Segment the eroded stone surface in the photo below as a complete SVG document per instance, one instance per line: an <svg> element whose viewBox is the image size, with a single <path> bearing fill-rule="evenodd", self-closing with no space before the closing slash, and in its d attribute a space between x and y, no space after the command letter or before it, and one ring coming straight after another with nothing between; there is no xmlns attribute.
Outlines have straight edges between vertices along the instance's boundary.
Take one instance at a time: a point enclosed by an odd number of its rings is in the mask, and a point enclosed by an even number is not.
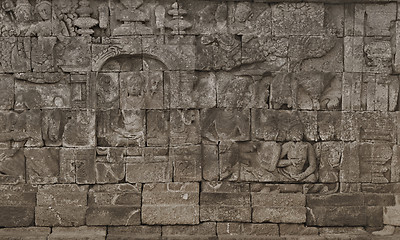
<svg viewBox="0 0 400 240"><path fill-rule="evenodd" d="M13 239L279 239L374 239L369 232L385 228L373 234L395 234L384 239L398 239L400 178L399 117L399 89L400 23L397 3L387 0L350 1L336 0L257 0L253 1L95 0L0 0L0 228L0 238Z"/></svg>
<svg viewBox="0 0 400 240"><path fill-rule="evenodd" d="M177 183L165 183L145 184L143 189L142 222L151 225L189 224L192 225L199 223L199 183Z"/></svg>

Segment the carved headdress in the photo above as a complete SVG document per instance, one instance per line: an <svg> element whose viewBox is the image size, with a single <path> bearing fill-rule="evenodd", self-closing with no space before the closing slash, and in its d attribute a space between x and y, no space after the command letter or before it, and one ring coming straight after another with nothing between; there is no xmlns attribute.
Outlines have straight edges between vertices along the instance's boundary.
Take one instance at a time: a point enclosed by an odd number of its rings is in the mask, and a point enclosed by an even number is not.
<svg viewBox="0 0 400 240"><path fill-rule="evenodd" d="M30 4L28 0L17 0L16 3L15 12L17 20L18 21L22 22L31 20L32 9L32 5Z"/></svg>
<svg viewBox="0 0 400 240"><path fill-rule="evenodd" d="M46 4L50 6L51 6L51 2L47 0L37 0L36 2L36 6L35 7L37 8L44 4Z"/></svg>
<svg viewBox="0 0 400 240"><path fill-rule="evenodd" d="M33 6L29 3L29 1L27 0L17 0L16 3L16 9L18 9L22 7L29 7L29 8Z"/></svg>

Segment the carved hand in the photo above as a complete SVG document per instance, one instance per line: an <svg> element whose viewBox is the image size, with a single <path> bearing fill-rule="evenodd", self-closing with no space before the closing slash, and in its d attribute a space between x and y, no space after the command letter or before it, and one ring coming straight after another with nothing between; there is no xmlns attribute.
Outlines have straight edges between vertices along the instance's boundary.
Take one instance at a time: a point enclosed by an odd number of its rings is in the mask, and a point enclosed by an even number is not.
<svg viewBox="0 0 400 240"><path fill-rule="evenodd" d="M300 174L291 174L290 176L297 181L300 181L304 179L305 178L307 177L302 173Z"/></svg>

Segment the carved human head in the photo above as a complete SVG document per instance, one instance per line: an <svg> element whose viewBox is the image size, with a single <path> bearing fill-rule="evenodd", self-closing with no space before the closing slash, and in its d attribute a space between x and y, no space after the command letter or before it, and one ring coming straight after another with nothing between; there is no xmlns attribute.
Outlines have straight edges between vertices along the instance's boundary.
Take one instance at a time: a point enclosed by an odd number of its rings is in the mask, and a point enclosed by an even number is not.
<svg viewBox="0 0 400 240"><path fill-rule="evenodd" d="M9 0L5 0L2 4L2 6L3 10L8 11L9 11L13 10L15 6L13 2L14 1Z"/></svg>
<svg viewBox="0 0 400 240"><path fill-rule="evenodd" d="M28 0L17 0L15 10L16 20L19 22L27 22L31 21L32 17L32 6L29 2Z"/></svg>
<svg viewBox="0 0 400 240"><path fill-rule="evenodd" d="M49 1L45 0L38 0L36 6L36 10L37 12L43 20L47 20L51 19L51 9L52 11L51 3Z"/></svg>

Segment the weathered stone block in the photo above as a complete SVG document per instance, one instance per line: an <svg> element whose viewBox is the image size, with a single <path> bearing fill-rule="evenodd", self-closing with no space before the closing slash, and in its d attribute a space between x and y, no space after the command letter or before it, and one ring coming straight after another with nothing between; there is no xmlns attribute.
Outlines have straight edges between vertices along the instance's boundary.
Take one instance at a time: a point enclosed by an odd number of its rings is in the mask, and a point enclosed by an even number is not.
<svg viewBox="0 0 400 240"><path fill-rule="evenodd" d="M126 239L147 239L145 238L152 239L161 239L161 226L131 226L115 227L111 226L109 227L108 228L107 235L107 239L113 240Z"/></svg>
<svg viewBox="0 0 400 240"><path fill-rule="evenodd" d="M291 183L283 184L272 184L266 183L268 184L262 183L252 183L251 182L250 187L252 193L286 193L303 193L303 186L302 186L298 184L289 184Z"/></svg>
<svg viewBox="0 0 400 240"><path fill-rule="evenodd" d="M142 208L142 219L143 223L150 225L168 225L185 224L194 225L199 223L198 216L199 218L199 210L198 206L193 206L187 205L179 206L175 205L167 206L148 206L144 205Z"/></svg>
<svg viewBox="0 0 400 240"><path fill-rule="evenodd" d="M252 222L262 222L285 223L302 223L306 222L306 207L272 207L258 206L254 206L253 209Z"/></svg>
<svg viewBox="0 0 400 240"><path fill-rule="evenodd" d="M217 226L215 222L206 222L202 223L198 224L200 225L188 226L163 226L162 228L162 232L163 238L168 239L186 238L199 239L217 239L217 234L216 232Z"/></svg>
<svg viewBox="0 0 400 240"><path fill-rule="evenodd" d="M106 239L107 232L105 227L89 227L83 226L81 227L56 227L52 228L52 232L49 236L49 240L75 239L80 240L80 239L93 240L97 240L97 239L101 240Z"/></svg>
<svg viewBox="0 0 400 240"><path fill-rule="evenodd" d="M85 224L85 217L87 206L73 206L69 205L69 206L64 205L62 206L37 206L35 209L35 224L38 226L81 226Z"/></svg>
<svg viewBox="0 0 400 240"><path fill-rule="evenodd" d="M170 115L170 144L173 146L177 146L197 144L201 143L200 128L200 114L199 110L171 110Z"/></svg>
<svg viewBox="0 0 400 240"><path fill-rule="evenodd" d="M145 140L145 110L116 110L100 111L96 112L97 124L97 129L96 133L97 139L97 146L107 147L138 146L144 146Z"/></svg>
<svg viewBox="0 0 400 240"><path fill-rule="evenodd" d="M126 158L127 163L126 166L126 178L127 182L133 183L158 182L165 182L172 181L172 162L169 158L169 149L162 147L149 147L143 149L139 152L135 152L129 153L128 151L128 156Z"/></svg>
<svg viewBox="0 0 400 240"><path fill-rule="evenodd" d="M200 221L232 221L251 222L251 213L249 184L223 182L202 182L202 191L200 195Z"/></svg>
<svg viewBox="0 0 400 240"><path fill-rule="evenodd" d="M32 185L0 185L0 206L21 206L32 207L36 205L36 197L37 187L33 187Z"/></svg>
<svg viewBox="0 0 400 240"><path fill-rule="evenodd" d="M33 225L34 221L34 207L36 203L36 197L37 187L30 185L0 185L0 226L5 227L17 227L28 226Z"/></svg>
<svg viewBox="0 0 400 240"><path fill-rule="evenodd" d="M279 231L281 236L293 236L302 235L300 236L307 235L318 235L318 228L314 227L308 227L301 224L279 224Z"/></svg>
<svg viewBox="0 0 400 240"><path fill-rule="evenodd" d="M202 169L201 162L202 164L201 157L202 157L201 152L201 148L200 144L195 146L177 147L170 147L170 158L173 163L174 169L174 178L173 176L174 181L182 182L189 181L200 181L202 178Z"/></svg>
<svg viewBox="0 0 400 240"><path fill-rule="evenodd" d="M101 206L104 205L141 205L141 184L107 184L105 185L96 185L92 188L89 191L88 201L90 206L95 205Z"/></svg>
<svg viewBox="0 0 400 240"><path fill-rule="evenodd" d="M307 226L365 226L367 221L366 211L366 207L362 206L323 206L319 207L307 208Z"/></svg>
<svg viewBox="0 0 400 240"><path fill-rule="evenodd" d="M6 228L0 229L0 235L3 239L7 240L18 239L23 239L32 240L36 239L43 240L47 240L51 230L50 228L42 227L27 227L25 228Z"/></svg>
<svg viewBox="0 0 400 240"><path fill-rule="evenodd" d="M372 183L362 183L360 187L360 189L362 192L369 193L398 193L400 189L399 190L400 184L398 183L390 183L386 184Z"/></svg>
<svg viewBox="0 0 400 240"><path fill-rule="evenodd" d="M244 223L237 223L231 222L233 223L217 223L217 235L223 239L225 239L230 237L239 239L240 238L244 238L249 237L254 238L270 236L279 236L279 228L277 224L266 224Z"/></svg>
<svg viewBox="0 0 400 240"><path fill-rule="evenodd" d="M195 225L199 223L199 183L179 183L165 183L145 184L143 189L142 208L142 222L151 225L162 225L185 224Z"/></svg>
<svg viewBox="0 0 400 240"><path fill-rule="evenodd" d="M306 211L305 204L305 195L301 194L295 194L287 193L275 194L253 193L252 196L252 203L253 211L252 220L255 222L270 222L281 223L279 222L288 223L300 223L305 222L305 215Z"/></svg>
<svg viewBox="0 0 400 240"><path fill-rule="evenodd" d="M44 185L39 187L37 195L37 206L61 206L59 207L66 206L73 206L78 207L87 205L87 198L88 186L83 185L65 184L61 184L59 185Z"/></svg>
<svg viewBox="0 0 400 240"><path fill-rule="evenodd" d="M214 181L216 182L202 182L201 189L205 192L211 192L219 193L217 192L234 193L249 192L250 188L249 184L245 183L229 182L218 182Z"/></svg>
<svg viewBox="0 0 400 240"><path fill-rule="evenodd" d="M228 205L224 205L220 206L216 205L202 205L200 209L200 217L201 221L216 221L229 222L233 221L246 222L251 222L251 208L247 207L234 206Z"/></svg>
<svg viewBox="0 0 400 240"><path fill-rule="evenodd" d="M91 225L97 226L98 225L118 225L116 226L125 225L140 225L140 207L136 206L137 207L127 206L102 206L100 207L89 207L86 213L86 224L90 226Z"/></svg>
<svg viewBox="0 0 400 240"><path fill-rule="evenodd" d="M324 24L324 5L319 3L283 3L281 4L272 5L272 31L273 35L279 36L286 35L319 35L323 32Z"/></svg>
<svg viewBox="0 0 400 240"><path fill-rule="evenodd" d="M18 206L0 206L0 226L5 227L19 227L30 226L34 224L34 223L35 216L34 207Z"/></svg>
<svg viewBox="0 0 400 240"><path fill-rule="evenodd" d="M304 194L282 193L278 194L252 193L252 205L255 206L277 206L281 207L288 206L305 206L306 201L306 197Z"/></svg>
<svg viewBox="0 0 400 240"><path fill-rule="evenodd" d="M222 140L239 141L237 140L244 141L250 139L250 109L230 109L215 108L209 109L201 110L200 117L201 115L201 125L203 141L205 140L213 142L224 141Z"/></svg>
<svg viewBox="0 0 400 240"><path fill-rule="evenodd" d="M364 204L364 195L362 194L349 194L339 193L341 194L321 195L315 195L313 194L307 195L307 207L312 207L310 208L321 206L363 206Z"/></svg>
<svg viewBox="0 0 400 240"><path fill-rule="evenodd" d="M14 106L14 88L15 84L14 79L12 75L4 74L0 74L0 109L12 109Z"/></svg>
<svg viewBox="0 0 400 240"><path fill-rule="evenodd" d="M364 228L360 227L346 226L344 227L323 227L319 228L320 234L322 237L333 236L340 236L340 237L345 235L349 236L350 235L362 235L367 233Z"/></svg>
<svg viewBox="0 0 400 240"><path fill-rule="evenodd" d="M60 148L25 148L24 153L26 160L26 166L27 182L34 184L42 184L57 183L60 171L59 168L60 163L59 160L59 154Z"/></svg>
<svg viewBox="0 0 400 240"><path fill-rule="evenodd" d="M364 199L365 205L370 206L391 206L395 205L395 196L392 194L379 194L369 193L371 194L365 193L364 195Z"/></svg>
<svg viewBox="0 0 400 240"><path fill-rule="evenodd" d="M390 36L391 34L392 23L396 18L396 5L393 3L389 3L385 4L365 4L365 14L366 16L364 24L365 26L365 32L366 36Z"/></svg>

